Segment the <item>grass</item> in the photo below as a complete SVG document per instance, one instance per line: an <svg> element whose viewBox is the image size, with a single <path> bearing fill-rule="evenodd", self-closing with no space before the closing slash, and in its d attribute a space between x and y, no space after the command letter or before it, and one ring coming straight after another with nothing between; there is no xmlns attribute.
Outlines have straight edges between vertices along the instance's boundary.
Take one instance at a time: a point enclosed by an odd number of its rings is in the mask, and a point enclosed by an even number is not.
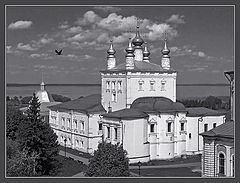
<svg viewBox="0 0 240 183"><path fill-rule="evenodd" d="M167 160L150 160L149 162L143 163L142 162L142 166L146 166L163 165L180 164L184 163L188 163L201 162L201 155L189 155L184 158L182 157L178 157ZM134 163L129 165L138 166L138 164L136 163Z"/></svg>
<svg viewBox="0 0 240 183"><path fill-rule="evenodd" d="M92 157L93 156L88 153L84 153L86 152L79 151L75 149L72 149L68 147L66 147L66 152L70 153L74 155L89 159L92 158ZM65 147L60 145L59 148L61 150L65 152Z"/></svg>
<svg viewBox="0 0 240 183"><path fill-rule="evenodd" d="M201 173L197 172L192 172L191 168L160 168L156 169L157 168L153 169L141 169L140 171L140 175L143 177L201 177ZM133 170L130 171L137 174L139 174L138 169L135 169Z"/></svg>
<svg viewBox="0 0 240 183"><path fill-rule="evenodd" d="M85 170L86 170L87 166L80 162L67 158L64 157L60 155L59 155L55 158L59 161L61 165L61 167L58 172L55 176L58 177L70 177Z"/></svg>

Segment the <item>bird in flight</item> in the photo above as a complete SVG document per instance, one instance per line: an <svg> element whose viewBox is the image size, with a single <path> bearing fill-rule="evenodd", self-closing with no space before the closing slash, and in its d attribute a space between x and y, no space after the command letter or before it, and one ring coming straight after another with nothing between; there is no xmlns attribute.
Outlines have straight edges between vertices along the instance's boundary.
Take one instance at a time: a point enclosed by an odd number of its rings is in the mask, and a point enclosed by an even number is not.
<svg viewBox="0 0 240 183"><path fill-rule="evenodd" d="M61 55L62 53L62 48L60 51L56 50L55 49L56 55Z"/></svg>

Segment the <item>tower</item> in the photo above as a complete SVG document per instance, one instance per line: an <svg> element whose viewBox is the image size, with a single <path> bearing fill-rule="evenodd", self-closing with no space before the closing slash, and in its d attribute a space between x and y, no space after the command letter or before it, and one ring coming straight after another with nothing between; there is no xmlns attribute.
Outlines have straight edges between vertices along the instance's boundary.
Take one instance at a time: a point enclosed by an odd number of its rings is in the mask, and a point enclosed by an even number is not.
<svg viewBox="0 0 240 183"><path fill-rule="evenodd" d="M135 55L133 54L134 50L133 46L132 48L131 38L129 38L129 40L128 47L125 49L127 54L126 55L126 69L130 69L128 70L134 69L134 59Z"/></svg>
<svg viewBox="0 0 240 183"><path fill-rule="evenodd" d="M164 43L164 47L161 52L162 52L163 55L161 61L161 65L164 70L169 70L170 68L170 57L169 55L170 51L167 46L167 40L165 36Z"/></svg>
<svg viewBox="0 0 240 183"><path fill-rule="evenodd" d="M145 45L143 53L143 61L149 62L150 58L149 57L150 53L147 47L147 42L145 42Z"/></svg>
<svg viewBox="0 0 240 183"><path fill-rule="evenodd" d="M144 42L144 41L141 37L139 31L139 25L137 25L136 35L135 37L132 41L132 42L134 46L134 50L135 60L138 61L143 61L143 50L142 45Z"/></svg>

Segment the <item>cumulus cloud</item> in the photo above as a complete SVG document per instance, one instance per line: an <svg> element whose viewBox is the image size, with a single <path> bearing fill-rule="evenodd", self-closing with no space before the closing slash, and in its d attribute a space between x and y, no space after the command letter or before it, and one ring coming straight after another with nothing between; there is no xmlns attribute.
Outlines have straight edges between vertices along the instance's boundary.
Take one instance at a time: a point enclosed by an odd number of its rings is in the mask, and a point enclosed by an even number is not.
<svg viewBox="0 0 240 183"><path fill-rule="evenodd" d="M16 54L20 54L21 52L13 48L13 47L9 45L7 46L6 47L6 53L9 54L13 54L11 53Z"/></svg>
<svg viewBox="0 0 240 183"><path fill-rule="evenodd" d="M67 21L65 21L57 27L60 29L67 29L69 26Z"/></svg>
<svg viewBox="0 0 240 183"><path fill-rule="evenodd" d="M81 26L72 26L74 27L70 27L70 28L66 30L66 32L71 33L78 33L82 31L83 30Z"/></svg>
<svg viewBox="0 0 240 183"><path fill-rule="evenodd" d="M183 18L184 18L184 15L173 14L171 17L166 20L166 22L176 24L184 24L185 22Z"/></svg>
<svg viewBox="0 0 240 183"><path fill-rule="evenodd" d="M97 22L101 19L101 17L97 15L94 11L87 11L83 16L83 18L78 19L76 22L76 24L81 25L86 25L90 23L91 24L93 24Z"/></svg>
<svg viewBox="0 0 240 183"><path fill-rule="evenodd" d="M17 48L18 49L20 50L31 51L37 50L38 49L33 47L29 44L18 43Z"/></svg>
<svg viewBox="0 0 240 183"><path fill-rule="evenodd" d="M97 6L95 7L94 8L94 9L103 11L109 13L113 12L117 12L121 11L121 8L120 7L110 6Z"/></svg>
<svg viewBox="0 0 240 183"><path fill-rule="evenodd" d="M48 54L42 53L41 54L35 53L36 54L31 54L30 57L33 58L43 58L48 56Z"/></svg>
<svg viewBox="0 0 240 183"><path fill-rule="evenodd" d="M32 21L25 21L19 20L21 21L17 21L13 23L11 23L9 24L8 29L14 30L15 29L26 29L31 27L32 23Z"/></svg>

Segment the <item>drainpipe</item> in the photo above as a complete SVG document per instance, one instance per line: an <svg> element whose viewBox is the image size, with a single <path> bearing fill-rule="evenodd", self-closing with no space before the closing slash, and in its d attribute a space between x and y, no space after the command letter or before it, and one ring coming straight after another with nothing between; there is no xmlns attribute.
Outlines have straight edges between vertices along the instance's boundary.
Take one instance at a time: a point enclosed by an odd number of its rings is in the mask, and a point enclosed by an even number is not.
<svg viewBox="0 0 240 183"><path fill-rule="evenodd" d="M122 125L122 145L123 147L123 123L121 119L120 119L119 123L121 123Z"/></svg>
<svg viewBox="0 0 240 183"><path fill-rule="evenodd" d="M201 116L202 117L198 118L198 134L197 132L198 139L198 153L199 151L199 122L202 122L203 121L203 117Z"/></svg>

